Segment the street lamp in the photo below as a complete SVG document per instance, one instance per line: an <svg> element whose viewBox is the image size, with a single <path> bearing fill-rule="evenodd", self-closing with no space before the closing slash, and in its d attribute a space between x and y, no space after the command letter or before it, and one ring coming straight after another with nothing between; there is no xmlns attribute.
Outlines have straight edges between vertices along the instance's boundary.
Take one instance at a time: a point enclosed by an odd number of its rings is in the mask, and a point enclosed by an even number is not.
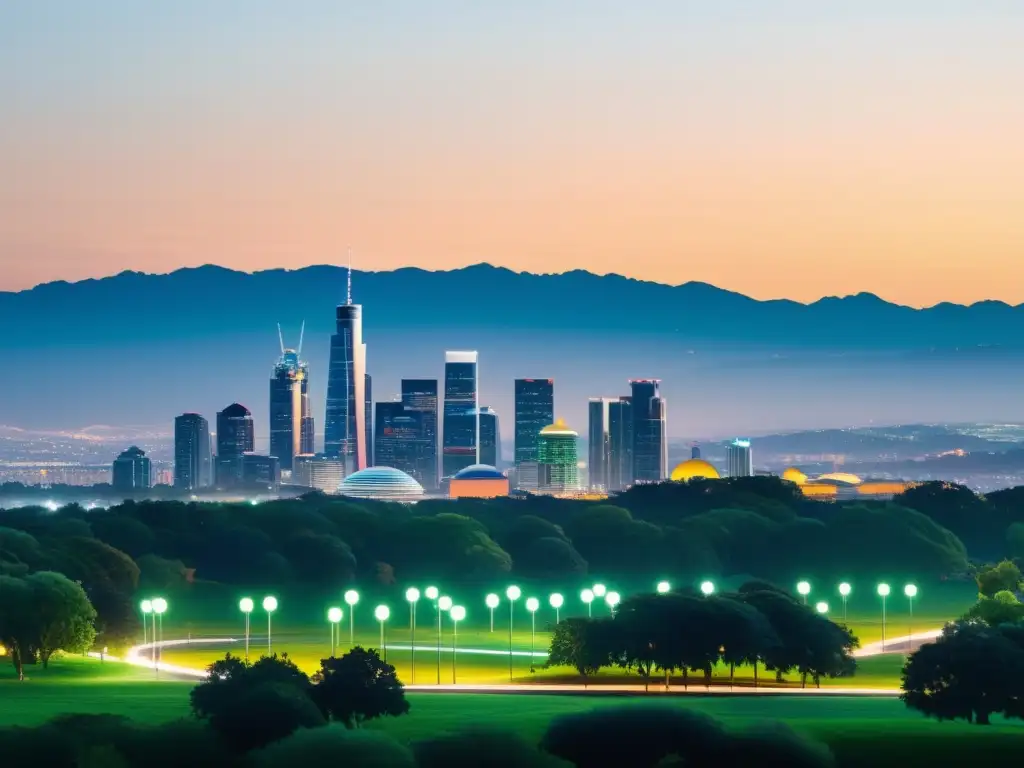
<svg viewBox="0 0 1024 768"><path fill-rule="evenodd" d="M554 608L556 613L556 626L560 621L560 610L564 604L564 597L558 593L554 593L549 598L549 602L552 608Z"/></svg>
<svg viewBox="0 0 1024 768"><path fill-rule="evenodd" d="M592 590L595 597L600 598L605 597L607 590L606 586L601 583L597 583L593 585Z"/></svg>
<svg viewBox="0 0 1024 768"><path fill-rule="evenodd" d="M527 599L525 604L527 609L531 614L531 645L530 668L531 673L535 672L534 667L535 636L536 626L536 612L539 608L539 599L532 597Z"/></svg>
<svg viewBox="0 0 1024 768"><path fill-rule="evenodd" d="M656 586L656 592L659 594L665 594L671 591L671 584L667 581L660 581Z"/></svg>
<svg viewBox="0 0 1024 768"><path fill-rule="evenodd" d="M380 647L383 652L383 660L387 662L387 654L385 638L385 623L388 619L390 615L390 611L387 605L378 605L375 609L374 615L380 626Z"/></svg>
<svg viewBox="0 0 1024 768"><path fill-rule="evenodd" d="M714 593L715 589L713 582L709 581L705 581L701 583L700 588L701 593L706 597L710 596Z"/></svg>
<svg viewBox="0 0 1024 768"><path fill-rule="evenodd" d="M582 589L580 597L582 602L586 603L588 610L588 618L592 618L592 604L595 598L594 590L588 589Z"/></svg>
<svg viewBox="0 0 1024 768"><path fill-rule="evenodd" d="M513 632L514 607L515 601L521 597L521 590L518 586L512 585L506 591L506 596L509 601L510 607L509 636L509 668L510 684L513 680L513 658L512 654Z"/></svg>
<svg viewBox="0 0 1024 768"><path fill-rule="evenodd" d="M843 608L843 620L846 621L847 617L847 601L852 589L850 583L843 582L837 587L842 598Z"/></svg>
<svg viewBox="0 0 1024 768"><path fill-rule="evenodd" d="M349 606L350 626L350 647L354 647L354 619L355 607L359 600L359 593L355 590L349 590L344 593L344 601Z"/></svg>
<svg viewBox="0 0 1024 768"><path fill-rule="evenodd" d="M338 627L337 626L343 617L343 610L339 607L330 607L327 615L331 630L331 658L336 657L336 639Z"/></svg>
<svg viewBox="0 0 1024 768"><path fill-rule="evenodd" d="M440 675L442 648L442 637L443 633L442 622L442 614L450 610L453 606L453 602L451 598L447 596L438 596L436 603L436 609L438 625L437 626L437 684L440 685Z"/></svg>
<svg viewBox="0 0 1024 768"><path fill-rule="evenodd" d="M816 602L815 608L818 614L824 615L828 613L829 607L827 602L823 601Z"/></svg>
<svg viewBox="0 0 1024 768"><path fill-rule="evenodd" d="M882 635L881 642L882 650L884 653L885 647L886 610L886 599L889 595L891 590L889 585L885 583L880 583L877 588L877 594L881 597L882 605Z"/></svg>
<svg viewBox="0 0 1024 768"><path fill-rule="evenodd" d="M244 614L245 620L245 660L248 664L249 656L250 632L250 615L254 608L254 601L250 598L246 597L239 600L239 609Z"/></svg>
<svg viewBox="0 0 1024 768"><path fill-rule="evenodd" d="M500 602L499 595L491 593L486 596L485 601L486 606L490 609L490 632L494 633L494 612Z"/></svg>
<svg viewBox="0 0 1024 768"><path fill-rule="evenodd" d="M904 595L908 598L909 610L909 625L908 648L908 654L912 649L913 619L913 599L917 596L918 590L915 584L907 584L904 589Z"/></svg>
<svg viewBox="0 0 1024 768"><path fill-rule="evenodd" d="M464 620L467 612L463 606L452 606L449 615L452 620L453 626L453 641L452 645L453 653L453 665L452 669L453 673L453 685L456 685L456 670L457 648L457 626L458 622Z"/></svg>
<svg viewBox="0 0 1024 768"><path fill-rule="evenodd" d="M267 612L268 632L267 647L268 651L268 655L270 655L272 646L271 631L271 620L272 614L278 607L278 602L276 598L272 596L266 596L262 602L262 608Z"/></svg>
<svg viewBox="0 0 1024 768"><path fill-rule="evenodd" d="M416 609L417 603L420 598L420 592L416 587L411 587L406 590L405 596L410 606L410 621L411 643L410 647L411 683L415 684L415 643L416 621Z"/></svg>
<svg viewBox="0 0 1024 768"><path fill-rule="evenodd" d="M147 623L152 612L153 608L151 600L146 599L141 601L140 605L140 609L143 615L144 645L147 643Z"/></svg>
<svg viewBox="0 0 1024 768"><path fill-rule="evenodd" d="M154 630L154 635L156 638L156 650L158 661L162 658L162 649L160 645L162 642L162 617L168 608L168 602L163 598L159 597L152 600L152 606L157 626Z"/></svg>
<svg viewBox="0 0 1024 768"><path fill-rule="evenodd" d="M808 604L807 603L807 597L811 591L811 586L809 582L805 581L800 581L797 585L797 589L798 593L802 596L804 605Z"/></svg>
<svg viewBox="0 0 1024 768"><path fill-rule="evenodd" d="M621 597L618 592L612 591L607 593L606 598L606 602L610 609L611 614L614 618L616 608L621 600Z"/></svg>

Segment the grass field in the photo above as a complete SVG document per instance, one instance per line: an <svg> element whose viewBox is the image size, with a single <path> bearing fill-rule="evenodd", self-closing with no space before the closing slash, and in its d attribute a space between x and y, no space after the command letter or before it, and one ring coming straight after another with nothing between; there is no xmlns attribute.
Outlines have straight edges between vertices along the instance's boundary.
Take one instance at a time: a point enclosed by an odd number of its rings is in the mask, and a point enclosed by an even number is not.
<svg viewBox="0 0 1024 768"><path fill-rule="evenodd" d="M728 727L739 727L775 719L830 745L842 765L907 766L963 765L983 754L987 760L1018 758L1024 748L1024 723L997 720L988 728L958 723L937 723L907 710L900 701L890 698L831 697L826 699L698 696L658 700L662 706L684 707L703 711L723 721ZM144 723L158 723L188 716L189 682L155 679L149 672L117 663L65 657L56 661L49 669L31 668L28 681L17 683L8 664L0 665L0 724L28 726L41 723L58 713L99 712L126 715ZM369 726L405 742L458 731L472 724L515 731L530 741L538 740L554 716L606 706L634 706L638 698L438 693L409 693L412 709L408 716L373 723Z"/></svg>

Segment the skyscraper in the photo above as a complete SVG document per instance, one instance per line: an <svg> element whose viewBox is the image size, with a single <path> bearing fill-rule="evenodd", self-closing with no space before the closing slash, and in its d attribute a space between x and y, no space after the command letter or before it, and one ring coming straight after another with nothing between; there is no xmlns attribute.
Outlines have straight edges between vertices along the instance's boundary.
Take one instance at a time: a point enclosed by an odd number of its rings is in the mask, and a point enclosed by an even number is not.
<svg viewBox="0 0 1024 768"><path fill-rule="evenodd" d="M431 454L436 462L436 449L431 453L429 440L425 435L424 422L425 414L420 411L406 409L402 401L394 402L377 402L375 408L375 451L378 465L398 469L418 480L430 468Z"/></svg>
<svg viewBox="0 0 1024 768"><path fill-rule="evenodd" d="M254 425L250 411L239 403L233 403L217 414L217 426L216 443L217 447L216 466L216 483L218 487L228 489L244 486L244 473L243 458L245 454L254 452Z"/></svg>
<svg viewBox="0 0 1024 768"><path fill-rule="evenodd" d="M633 439L632 402L628 395L610 401L608 405L609 440L608 467L606 475L607 491L617 491L625 489L633 484Z"/></svg>
<svg viewBox="0 0 1024 768"><path fill-rule="evenodd" d="M609 398L590 398L588 406L588 485L591 490L612 490L609 482L611 473L609 464L610 454L610 404L614 401Z"/></svg>
<svg viewBox="0 0 1024 768"><path fill-rule="evenodd" d="M307 454L295 457L292 478L292 484L322 491L326 493L337 493L344 478L344 462L337 458L329 458L321 454L312 455Z"/></svg>
<svg viewBox="0 0 1024 768"><path fill-rule="evenodd" d="M438 381L434 379L402 379L401 384L402 404L407 412L418 412L422 414L421 422L424 451L420 475L408 471L428 492L439 488L438 445Z"/></svg>
<svg viewBox="0 0 1024 768"><path fill-rule="evenodd" d="M183 490L192 491L213 486L213 472L211 442L208 421L199 414L187 413L176 417L174 425L175 445L174 487Z"/></svg>
<svg viewBox="0 0 1024 768"><path fill-rule="evenodd" d="M364 385L365 407L364 411L365 429L366 466L374 466L376 462L374 447L372 384L372 379L371 375L367 373L364 379Z"/></svg>
<svg viewBox="0 0 1024 768"><path fill-rule="evenodd" d="M336 332L331 338L325 422L325 456L345 459L347 475L367 467L366 432L366 350L362 334L362 307L352 303L351 282L351 269L349 269L346 302L336 307Z"/></svg>
<svg viewBox="0 0 1024 768"><path fill-rule="evenodd" d="M500 426L497 414L490 406L482 406L479 410L479 449L480 463L491 466L496 467L501 459L500 432Z"/></svg>
<svg viewBox="0 0 1024 768"><path fill-rule="evenodd" d="M144 452L135 445L120 453L112 465L112 479L111 484L114 490L127 493L150 488L151 484L151 462Z"/></svg>
<svg viewBox="0 0 1024 768"><path fill-rule="evenodd" d="M540 430L537 449L540 471L539 490L557 494L577 491L579 487L578 478L578 456L577 447L578 433L568 427L562 418Z"/></svg>
<svg viewBox="0 0 1024 768"><path fill-rule="evenodd" d="M630 381L631 390L633 442L633 482L659 482L667 478L668 470L667 438L666 429L667 409L665 401L660 395L660 379L639 379Z"/></svg>
<svg viewBox="0 0 1024 768"><path fill-rule="evenodd" d="M750 440L736 438L727 448L727 455L728 477L746 477L753 476L752 455Z"/></svg>
<svg viewBox="0 0 1024 768"><path fill-rule="evenodd" d="M515 423L514 446L514 461L517 466L523 462L537 462L537 443L540 430L554 422L553 394L553 379L516 379L514 383L514 415Z"/></svg>
<svg viewBox="0 0 1024 768"><path fill-rule="evenodd" d="M313 422L310 410L308 392L308 365L300 360L301 338L298 350L286 349L281 338L281 356L274 369L270 384L270 455L278 457L280 470L292 471L294 455L312 453Z"/></svg>
<svg viewBox="0 0 1024 768"><path fill-rule="evenodd" d="M478 356L477 351L446 351L444 410L443 423L442 476L448 479L463 468L480 462L479 449Z"/></svg>

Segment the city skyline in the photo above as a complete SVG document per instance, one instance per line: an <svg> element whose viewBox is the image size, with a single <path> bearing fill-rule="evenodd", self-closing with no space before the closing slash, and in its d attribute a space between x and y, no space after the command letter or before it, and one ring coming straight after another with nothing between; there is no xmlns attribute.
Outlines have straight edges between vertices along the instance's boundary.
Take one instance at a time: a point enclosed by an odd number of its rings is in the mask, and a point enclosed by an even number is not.
<svg viewBox="0 0 1024 768"><path fill-rule="evenodd" d="M1023 10L1019 5L868 1L847 7L795 0L754 9L741 2L482 6L388 3L361 10L314 0L297 6L179 3L162 11L114 0L67 8L44 1L0 8L0 70L19 74L0 81L6 128L0 143L0 199L11 214L0 225L0 290L111 274L127 269L156 272L212 262L247 271L334 262L349 242L378 270L410 265L436 270L483 261L536 272L582 269L666 282L703 281L759 298L784 297L802 301L865 290L913 306L992 299L1024 301L1022 196L1024 115L1016 95L1024 90Z"/></svg>

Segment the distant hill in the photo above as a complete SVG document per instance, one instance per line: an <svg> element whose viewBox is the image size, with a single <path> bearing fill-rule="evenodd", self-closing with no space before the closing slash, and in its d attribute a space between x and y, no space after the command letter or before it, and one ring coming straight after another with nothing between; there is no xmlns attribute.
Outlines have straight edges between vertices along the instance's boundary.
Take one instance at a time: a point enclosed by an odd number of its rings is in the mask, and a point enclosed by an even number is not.
<svg viewBox="0 0 1024 768"><path fill-rule="evenodd" d="M584 434L587 396L626 394L628 377L663 378L672 436L738 434L873 422L1024 420L1018 390L1024 334L1024 308L991 301L968 306L945 304L920 310L888 303L869 293L808 303L757 300L699 282L673 286L578 271L554 275L528 274L482 264L456 270L433 272L410 268L387 272L355 272L354 299L364 305L364 327L376 400L391 399L400 377L441 376L444 349L480 349L482 402L497 408L506 440L512 432L512 377L555 377L557 410ZM0 424L67 430L89 424L161 424L182 410L198 410L213 418L215 410L236 399L248 404L257 418L257 434L265 432L267 382L277 351L276 323L282 323L289 343L296 343L300 322L306 321L304 356L309 359L315 416L321 429L328 345L336 306L344 294L345 270L331 266L244 273L208 265L157 276L128 272L104 279L52 283L16 293L0 293L1 352L6 362Z"/></svg>

